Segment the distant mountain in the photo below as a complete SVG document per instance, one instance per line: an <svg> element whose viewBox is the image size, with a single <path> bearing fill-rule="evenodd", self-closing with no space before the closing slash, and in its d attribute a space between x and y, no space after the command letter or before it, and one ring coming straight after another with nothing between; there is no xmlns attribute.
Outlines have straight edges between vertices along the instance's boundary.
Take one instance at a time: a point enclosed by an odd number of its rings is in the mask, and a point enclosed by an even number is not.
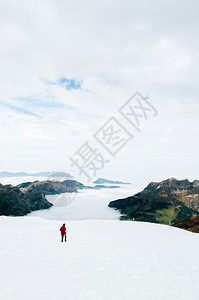
<svg viewBox="0 0 199 300"><path fill-rule="evenodd" d="M34 210L47 209L53 205L46 200L45 195L50 195L64 193L68 192L69 193L77 192L80 189L86 188L84 185L77 181L73 180L55 181L57 180L49 180L39 181L37 180L33 182L28 182L22 183L15 187L11 185L4 185L0 184L0 215L22 216L27 214Z"/></svg>
<svg viewBox="0 0 199 300"><path fill-rule="evenodd" d="M30 193L28 194L24 192L23 192L17 187L15 187L11 185L4 185L0 184L0 215L13 216L23 216L33 211L37 210L51 208L52 204L48 202L44 195L38 192L34 193Z"/></svg>
<svg viewBox="0 0 199 300"><path fill-rule="evenodd" d="M60 180L62 181L67 179L65 178L69 179L68 178L72 179L74 177L72 176L68 173L64 172L53 172L49 177L50 179L55 180Z"/></svg>
<svg viewBox="0 0 199 300"><path fill-rule="evenodd" d="M126 220L130 220L134 219L139 221L143 221L167 224L177 222L191 217L195 215L199 215L199 181L197 180L190 182L186 179L187 180L176 180L175 178L171 178L158 183L154 182L150 183L142 192L126 198L113 201L109 203L109 207L111 207L119 210L123 215L120 219Z"/></svg>
<svg viewBox="0 0 199 300"><path fill-rule="evenodd" d="M186 230L197 233L199 233L199 216L194 216L190 218L185 220L180 221L176 223L172 224L172 226L180 228Z"/></svg>
<svg viewBox="0 0 199 300"><path fill-rule="evenodd" d="M14 173L10 172L0 172L0 177L20 177L29 176L27 173L23 172L18 172Z"/></svg>
<svg viewBox="0 0 199 300"><path fill-rule="evenodd" d="M74 177L69 174L70 173L62 172L41 172L30 174L31 173L21 172L0 172L0 176L1 178L4 177L24 177L28 176L43 177L41 176L46 177L63 177L61 178L68 177L72 178Z"/></svg>
<svg viewBox="0 0 199 300"><path fill-rule="evenodd" d="M16 186L22 191L28 193L32 193L39 192L44 194L47 195L57 194L69 192L69 193L76 192L81 189L100 189L107 188L111 189L116 188L120 188L120 186L112 185L100 185L90 186L86 186L79 182L75 180L68 179L63 181L53 180L53 178L48 177L52 180L47 180L41 181L37 180L33 182L25 182L18 185Z"/></svg>
<svg viewBox="0 0 199 300"><path fill-rule="evenodd" d="M28 193L34 193L39 192L44 194L47 195L57 194L69 192L69 193L73 192L77 192L78 189L82 189L85 188L84 185L77 181L73 180L55 181L54 179L53 181L49 180L44 180L46 181L40 181L28 182L22 183L17 186L22 191Z"/></svg>
<svg viewBox="0 0 199 300"><path fill-rule="evenodd" d="M119 181L115 181L109 180L102 178L98 178L97 180L92 183L99 184L132 184L130 183Z"/></svg>
<svg viewBox="0 0 199 300"><path fill-rule="evenodd" d="M111 186L103 185L95 185L94 188L97 189L106 188L111 189L109 188L113 189L116 188L120 188L120 186L115 186L109 185Z"/></svg>

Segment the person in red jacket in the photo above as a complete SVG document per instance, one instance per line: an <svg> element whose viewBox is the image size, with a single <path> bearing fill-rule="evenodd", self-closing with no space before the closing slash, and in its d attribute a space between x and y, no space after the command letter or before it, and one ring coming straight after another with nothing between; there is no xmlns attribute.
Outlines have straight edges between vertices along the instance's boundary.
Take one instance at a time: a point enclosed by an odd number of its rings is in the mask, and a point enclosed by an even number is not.
<svg viewBox="0 0 199 300"><path fill-rule="evenodd" d="M61 242L63 242L65 236L65 242L67 242L66 237L66 228L64 223L63 225L60 229L61 233L61 239L62 237Z"/></svg>

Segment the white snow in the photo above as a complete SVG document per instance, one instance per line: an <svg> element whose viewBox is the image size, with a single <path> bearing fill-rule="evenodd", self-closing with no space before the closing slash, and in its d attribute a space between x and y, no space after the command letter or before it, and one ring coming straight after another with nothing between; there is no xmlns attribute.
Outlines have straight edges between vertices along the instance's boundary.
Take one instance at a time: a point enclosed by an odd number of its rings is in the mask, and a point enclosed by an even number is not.
<svg viewBox="0 0 199 300"><path fill-rule="evenodd" d="M0 255L0 299L5 300L36 300L66 300L123 300L127 299L146 300L185 300L198 300L199 286L199 258L198 254L199 244L199 235L187 232L179 229L161 225L137 222L107 221L99 220L77 221L70 221L66 222L68 237L68 243L61 243L59 229L63 222L52 220L45 220L38 217L2 217L0 219L0 238L1 242Z"/></svg>
<svg viewBox="0 0 199 300"><path fill-rule="evenodd" d="M197 198L199 195L199 194L193 194L191 195L187 195L184 197L189 198Z"/></svg>

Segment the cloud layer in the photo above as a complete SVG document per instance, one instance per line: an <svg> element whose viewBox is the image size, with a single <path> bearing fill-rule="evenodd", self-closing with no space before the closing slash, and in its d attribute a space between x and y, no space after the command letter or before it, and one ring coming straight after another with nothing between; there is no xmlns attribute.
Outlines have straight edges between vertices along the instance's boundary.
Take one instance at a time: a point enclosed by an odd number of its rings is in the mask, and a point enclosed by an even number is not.
<svg viewBox="0 0 199 300"><path fill-rule="evenodd" d="M196 176L198 167L197 156L199 146L198 139L198 114L199 110L198 97L199 44L198 35L199 22L197 13L199 8L198 1L159 1L155 0L129 1L58 1L8 1L0 0L0 93L1 169L11 171L66 170L70 168L68 158L87 140L91 140L94 133L107 119L111 117L128 98L138 90L153 103L159 112L158 117L151 121L143 128L143 132L114 159L100 175L116 177L119 169L123 178L141 173L140 177L150 173L154 176Z"/></svg>

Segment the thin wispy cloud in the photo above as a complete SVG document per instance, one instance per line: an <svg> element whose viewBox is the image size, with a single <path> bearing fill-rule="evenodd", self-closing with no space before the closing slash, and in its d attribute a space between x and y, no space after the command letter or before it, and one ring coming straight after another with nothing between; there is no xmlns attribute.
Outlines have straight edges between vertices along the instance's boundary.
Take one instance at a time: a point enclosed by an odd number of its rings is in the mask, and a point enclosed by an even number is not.
<svg viewBox="0 0 199 300"><path fill-rule="evenodd" d="M30 112L32 111L19 106L15 106L10 104L7 104L1 101L0 102L0 106L2 106L10 109L11 110L15 111L15 112L20 114L24 114L37 117L38 118L40 118L40 116L32 112Z"/></svg>

